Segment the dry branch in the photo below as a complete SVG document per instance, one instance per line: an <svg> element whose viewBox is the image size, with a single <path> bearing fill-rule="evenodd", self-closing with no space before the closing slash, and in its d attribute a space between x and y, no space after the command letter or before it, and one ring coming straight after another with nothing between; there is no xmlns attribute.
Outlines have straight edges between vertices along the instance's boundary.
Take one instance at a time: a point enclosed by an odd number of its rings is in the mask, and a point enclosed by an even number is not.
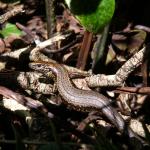
<svg viewBox="0 0 150 150"><path fill-rule="evenodd" d="M133 72L135 69L136 68L141 65L144 56L145 50L145 48L143 48L129 59L116 73L117 74L111 75L107 75L101 74L95 75L88 77L86 77L86 80L90 88L91 87L95 87L110 86L119 86L123 85L123 84L131 72Z"/></svg>

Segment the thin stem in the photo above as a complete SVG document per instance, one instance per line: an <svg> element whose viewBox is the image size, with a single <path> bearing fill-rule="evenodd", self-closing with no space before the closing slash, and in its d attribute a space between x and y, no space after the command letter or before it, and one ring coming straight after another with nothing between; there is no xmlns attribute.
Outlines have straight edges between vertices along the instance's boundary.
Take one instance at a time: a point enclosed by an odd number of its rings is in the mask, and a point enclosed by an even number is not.
<svg viewBox="0 0 150 150"><path fill-rule="evenodd" d="M84 34L83 40L79 54L77 62L77 68L82 69L80 70L84 70L87 60L89 52L91 45L93 34L90 32L86 30Z"/></svg>
<svg viewBox="0 0 150 150"><path fill-rule="evenodd" d="M53 33L54 27L54 8L53 4L54 0L45 0L46 13L47 23L47 35L49 39Z"/></svg>
<svg viewBox="0 0 150 150"><path fill-rule="evenodd" d="M92 68L93 69L94 69L97 63L101 60L102 60L102 59L104 55L104 53L106 46L107 39L109 30L109 23L104 29L104 30L100 39L98 39L96 48L95 53L94 57L95 55L95 57L93 61Z"/></svg>

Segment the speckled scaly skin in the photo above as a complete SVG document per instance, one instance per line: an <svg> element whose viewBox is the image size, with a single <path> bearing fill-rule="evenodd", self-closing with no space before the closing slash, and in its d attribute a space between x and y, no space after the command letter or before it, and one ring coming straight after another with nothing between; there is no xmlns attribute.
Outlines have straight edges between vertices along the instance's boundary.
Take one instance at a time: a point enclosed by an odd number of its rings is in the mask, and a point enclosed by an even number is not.
<svg viewBox="0 0 150 150"><path fill-rule="evenodd" d="M51 71L55 74L57 79L56 78L57 86L58 90L63 99L64 103L68 105L72 108L76 110L83 111L87 111L98 110L102 112L110 121L113 124L117 127L120 132L127 132L130 138L131 137L135 137L139 139L139 138L130 128L126 126L124 120L118 112L112 107L111 106L111 100L110 100L106 97L103 95L93 91L90 91L78 89L73 86L70 80L67 70L60 64L48 62L34 62L29 64L30 68L31 68L37 71L41 72L45 74L49 73Z"/></svg>

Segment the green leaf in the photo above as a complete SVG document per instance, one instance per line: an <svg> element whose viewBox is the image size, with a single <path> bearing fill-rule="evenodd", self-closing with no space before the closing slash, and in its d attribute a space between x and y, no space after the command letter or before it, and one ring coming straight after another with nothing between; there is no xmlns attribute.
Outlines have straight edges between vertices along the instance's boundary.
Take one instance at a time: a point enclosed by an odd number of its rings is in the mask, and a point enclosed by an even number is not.
<svg viewBox="0 0 150 150"><path fill-rule="evenodd" d="M7 23L4 29L0 30L0 34L5 38L11 35L14 35L19 36L23 33L16 27L16 25L9 23Z"/></svg>
<svg viewBox="0 0 150 150"><path fill-rule="evenodd" d="M105 26L107 24L108 24L112 17L115 9L115 0L65 0L72 13L74 14L81 24L83 26L89 31L95 33L101 32Z"/></svg>

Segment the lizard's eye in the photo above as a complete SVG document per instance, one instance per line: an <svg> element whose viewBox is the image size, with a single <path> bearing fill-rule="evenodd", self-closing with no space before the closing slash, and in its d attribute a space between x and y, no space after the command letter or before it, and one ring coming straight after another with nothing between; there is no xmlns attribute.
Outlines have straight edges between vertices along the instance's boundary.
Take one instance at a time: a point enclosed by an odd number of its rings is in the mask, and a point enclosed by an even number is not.
<svg viewBox="0 0 150 150"><path fill-rule="evenodd" d="M35 65L39 68L41 67L41 64L39 64Z"/></svg>

